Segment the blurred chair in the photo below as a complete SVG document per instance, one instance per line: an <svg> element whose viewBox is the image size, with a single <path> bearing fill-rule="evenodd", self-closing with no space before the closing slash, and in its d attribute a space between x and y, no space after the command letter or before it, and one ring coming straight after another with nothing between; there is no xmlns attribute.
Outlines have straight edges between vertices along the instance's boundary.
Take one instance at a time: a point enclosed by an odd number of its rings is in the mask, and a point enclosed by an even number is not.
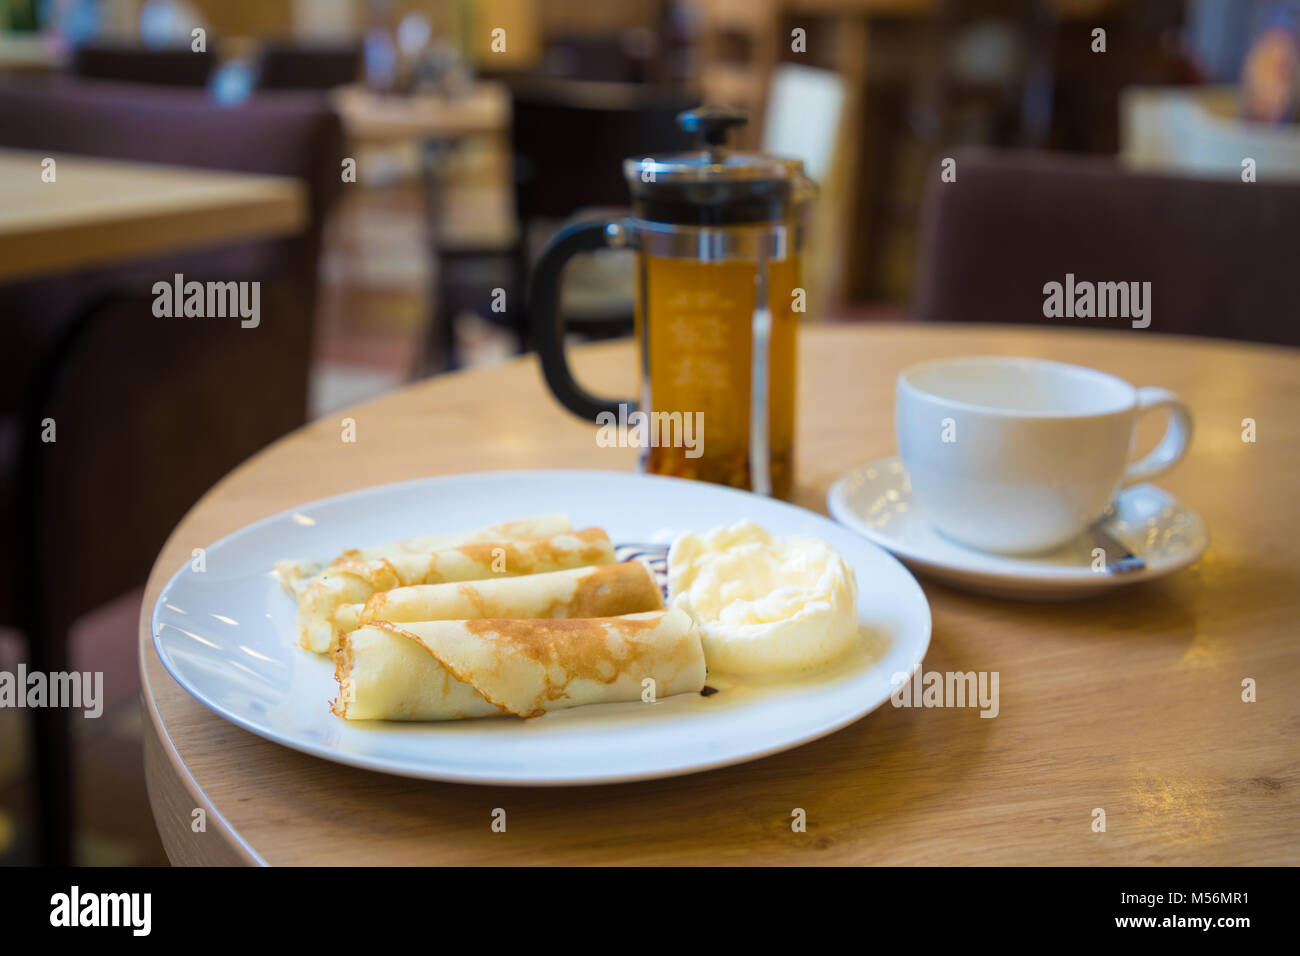
<svg viewBox="0 0 1300 956"><path fill-rule="evenodd" d="M264 46L258 58L256 89L261 90L325 90L356 82L361 74L362 48L360 43L312 44L271 41Z"/></svg>
<svg viewBox="0 0 1300 956"><path fill-rule="evenodd" d="M588 209L630 206L622 168L624 158L690 149L690 138L676 127L676 114L699 103L693 96L640 85L573 82L534 78L512 81L512 145L518 238L506 248L460 247L435 240L436 276L435 306L425 350L427 371L439 371L455 364L453 322L457 311L472 310L489 320L503 320L524 349L530 330L524 304L527 275L533 257L562 221ZM570 329L596 336L631 329L631 287L609 308L590 295L583 315L571 316ZM488 305L493 288L505 288L509 307L505 313L493 313ZM571 294L581 295L579 281ZM436 224L437 208L430 212Z"/></svg>
<svg viewBox="0 0 1300 956"><path fill-rule="evenodd" d="M0 84L0 146L292 176L307 181L311 198L311 225L299 236L205 250L71 275L0 286L0 349L7 357L7 373L0 385L0 523L7 531L0 553L0 624L17 626L27 637L31 668L46 671L68 670L67 633L72 622L88 610L143 584L166 537L192 504L235 465L304 421L321 224L339 189L342 126L318 94L265 94L237 108L221 108L199 92L67 80L45 86ZM42 853L47 861L67 861L71 845L69 714L49 707L34 713ZM262 322L256 330L221 321L160 319L153 317L151 284L179 272L196 281L262 281ZM42 444L37 429L46 416L57 421L57 443Z"/></svg>
<svg viewBox="0 0 1300 956"><path fill-rule="evenodd" d="M1151 331L1300 345L1300 325L1295 322L1297 298L1294 280L1294 229L1300 218L1300 184L1253 183L1128 172L1111 160L1067 157L1060 154L966 150L956 153L956 182L941 183L937 169L932 172L923 219L915 313L921 320L1020 323L1129 330L1131 324L1123 318L1046 318L1044 285L1074 275L1076 282L1151 282Z"/></svg>
<svg viewBox="0 0 1300 956"><path fill-rule="evenodd" d="M205 87L218 59L214 45L210 41L206 52L194 52L187 46L155 48L132 44L91 42L80 46L74 51L69 69L73 75L81 78L180 87Z"/></svg>

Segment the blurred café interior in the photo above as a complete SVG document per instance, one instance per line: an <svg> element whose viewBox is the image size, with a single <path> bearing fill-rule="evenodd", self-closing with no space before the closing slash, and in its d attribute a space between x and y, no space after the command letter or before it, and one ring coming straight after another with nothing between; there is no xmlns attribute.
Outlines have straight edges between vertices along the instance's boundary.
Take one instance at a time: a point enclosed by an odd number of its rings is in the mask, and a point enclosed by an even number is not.
<svg viewBox="0 0 1300 956"><path fill-rule="evenodd" d="M818 188L804 264L808 322L1045 321L1036 290L1000 281L1014 269L1057 275L1038 255L1045 244L1064 245L1080 272L1128 276L1124 258L1142 250L1142 279L1167 279L1164 332L1300 345L1288 283L1295 267L1280 229L1300 221L1300 72L1299 0L273 0L0 0L0 345L6 358L0 426L0 582L0 671L34 660L105 673L103 719L33 729L29 713L0 708L0 863L23 864L70 855L83 864L166 864L149 811L141 765L136 631L144 580L170 529L207 489L251 454L301 424L420 378L511 359L533 349L524 291L540 249L568 221L629 204L623 159L694 148L675 117L700 104L744 109L749 122L730 131L730 146L799 158ZM630 253L611 248L575 259L562 292L571 341L630 336L634 319ZM157 323L150 285L174 274L262 281L263 329L256 342L210 323ZM59 467L33 473L25 423L90 415L97 425L58 442ZM37 826L35 777L54 772L64 753L76 784L41 806L70 838L64 847ZM944 196L935 170L949 157L980 189ZM1246 201L1226 196L1246 156L1259 185ZM1218 243L1190 259L1176 244L1209 228ZM1202 284L1218 273L1233 275L1232 303ZM49 598L52 580L78 582Z"/></svg>

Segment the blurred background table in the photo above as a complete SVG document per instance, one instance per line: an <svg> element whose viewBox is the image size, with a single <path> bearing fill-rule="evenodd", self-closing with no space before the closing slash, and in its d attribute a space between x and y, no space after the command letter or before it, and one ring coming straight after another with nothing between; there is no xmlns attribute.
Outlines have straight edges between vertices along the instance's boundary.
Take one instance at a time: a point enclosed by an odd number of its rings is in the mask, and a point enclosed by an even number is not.
<svg viewBox="0 0 1300 956"><path fill-rule="evenodd" d="M65 57L44 37L32 34L11 34L0 33L0 75L15 74L45 74L59 69L63 64Z"/></svg>
<svg viewBox="0 0 1300 956"><path fill-rule="evenodd" d="M890 324L809 328L802 339L796 502L823 513L826 490L842 470L894 452L891 413L894 376L904 365L938 356L977 353L1036 355L1081 363L1180 392L1197 415L1197 434L1189 458L1161 483L1205 517L1214 542L1193 569L1096 600L1056 604L1010 603L955 591L922 579L935 619L925 670L1001 672L1001 713L990 721L971 709L882 709L830 737L756 762L674 779L587 788L502 788L413 781L340 766L284 749L229 724L188 696L165 672L153 649L148 620L162 584L196 548L281 509L357 487L444 473L510 468L577 467L631 470L635 451L597 447L593 427L569 417L548 397L531 359L431 380L341 413L356 419L358 443L341 443L337 416L316 421L250 459L205 496L172 534L151 575L140 621L147 780L158 829L174 863L363 864L515 863L1162 864L1297 864L1295 738L1300 702L1291 690L1300 673L1292 639L1300 602L1295 583L1300 522L1294 507L1294 475L1300 467L1300 351L1151 334L996 327ZM576 374L601 391L625 390L635 371L631 345L616 342L576 350ZM504 835L489 830L493 807L508 809L511 829ZM808 832L791 832L791 810L806 809ZM1258 703L1241 702L1244 678L1258 681ZM1258 443L1242 442L1242 418L1257 421ZM1107 832L1092 833L1093 809L1106 810ZM206 833L190 829L195 807L207 811Z"/></svg>
<svg viewBox="0 0 1300 956"><path fill-rule="evenodd" d="M188 248L292 233L303 226L307 213L306 191L301 183L290 178L219 172L146 163L113 161L55 153L55 182L41 181L45 153L0 149L0 281L65 271Z"/></svg>
<svg viewBox="0 0 1300 956"><path fill-rule="evenodd" d="M281 100L234 110L208 100L202 92L65 80L0 85L0 350L9 362L0 392L0 520L11 546L0 551L0 628L12 628L29 668L62 671L78 656L92 670L113 670L102 661L129 661L134 631L111 628L78 638L78 623L110 598L139 585L171 528L199 494L241 460L305 420L307 376L321 226L336 189L316 171L323 160L335 182L341 133L337 118L314 100ZM28 719L35 784L31 808L41 860L64 863L74 858L74 725L64 709L46 707ZM154 284L181 274L196 280L251 281L260 289L256 345L226 324L159 317L153 310ZM15 721L5 721L0 753L13 754ZM86 860L113 859L113 851L83 844ZM61 423L57 442L39 434L46 420ZM204 408L220 416L220 428L203 426ZM66 549L51 542L76 540L75 558ZM84 791L104 793L102 779Z"/></svg>
<svg viewBox="0 0 1300 956"><path fill-rule="evenodd" d="M359 86L340 87L332 92L331 98L344 123L347 134L354 140L370 143L398 140L451 140L471 135L505 135L509 130L510 98L508 89L501 83L479 82L473 84L461 95L456 97L431 94L380 94Z"/></svg>

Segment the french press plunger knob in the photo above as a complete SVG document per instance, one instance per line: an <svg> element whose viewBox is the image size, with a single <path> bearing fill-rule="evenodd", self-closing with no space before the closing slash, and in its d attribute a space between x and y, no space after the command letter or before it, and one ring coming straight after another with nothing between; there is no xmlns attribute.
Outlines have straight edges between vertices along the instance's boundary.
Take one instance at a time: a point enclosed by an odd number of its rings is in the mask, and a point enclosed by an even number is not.
<svg viewBox="0 0 1300 956"><path fill-rule="evenodd" d="M712 147L725 145L730 128L747 124L748 116L745 110L729 107L703 106L677 114L677 124L684 132L699 134L705 145Z"/></svg>

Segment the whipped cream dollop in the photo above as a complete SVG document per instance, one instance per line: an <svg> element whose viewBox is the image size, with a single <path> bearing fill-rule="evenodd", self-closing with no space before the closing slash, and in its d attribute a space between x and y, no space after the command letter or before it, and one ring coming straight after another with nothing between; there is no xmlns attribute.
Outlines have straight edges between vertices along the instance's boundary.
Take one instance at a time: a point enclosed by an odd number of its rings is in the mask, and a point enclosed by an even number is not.
<svg viewBox="0 0 1300 956"><path fill-rule="evenodd" d="M729 527L718 527L703 534L683 533L672 543L668 559L670 604L690 614L700 630L707 664L711 671L752 674L807 670L823 666L847 651L858 639L857 586L852 569L829 545L817 539L797 537L775 538L754 522L747 519Z"/></svg>

